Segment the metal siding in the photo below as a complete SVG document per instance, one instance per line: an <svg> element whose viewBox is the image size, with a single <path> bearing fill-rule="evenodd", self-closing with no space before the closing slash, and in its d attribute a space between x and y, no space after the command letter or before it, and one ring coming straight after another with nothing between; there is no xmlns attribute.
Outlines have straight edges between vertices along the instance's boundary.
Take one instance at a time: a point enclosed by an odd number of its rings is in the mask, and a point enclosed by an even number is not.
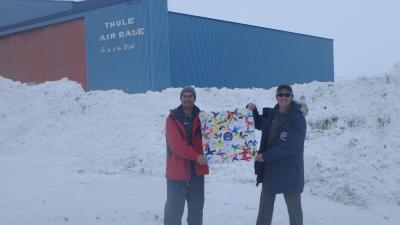
<svg viewBox="0 0 400 225"><path fill-rule="evenodd" d="M12 74L11 73L11 59L9 54L8 54L10 51L10 43L9 45L10 39L6 37L2 37L4 38L0 38L0 75Z"/></svg>
<svg viewBox="0 0 400 225"><path fill-rule="evenodd" d="M65 20L70 19L75 16L83 13L87 11L99 8L105 7L123 2L134 1L143 1L141 0L84 0L86 1L73 2L47 1L45 5L47 8L51 4L65 5L64 8L48 10L47 9L41 10L42 6L41 4L36 4L21 6L11 4L5 4L3 8L0 8L0 13L2 9L7 12L11 12L18 15L18 19L10 18L15 21L11 24L3 26L2 24L0 27L0 35L6 33L10 33L22 30L28 28L23 28L26 27L35 26L38 24L44 24L48 21L59 21L61 17ZM34 12L25 13L22 9L21 11L20 8L28 9ZM9 18L4 19L7 21Z"/></svg>
<svg viewBox="0 0 400 225"><path fill-rule="evenodd" d="M143 92L152 89L150 65L150 38L148 1L141 1L139 2L126 2L99 9L88 11L86 15L86 30L88 81L88 86L89 90L102 89L100 90L119 89L129 92ZM135 23L129 25L107 29L105 25L106 22L121 20L126 20L134 16ZM140 35L126 38L119 38L119 32L126 32L127 30L144 28L144 35ZM116 38L109 40L101 40L101 35L111 34L115 32ZM135 48L125 50L126 45L135 44ZM106 49L106 53L101 52L102 49ZM117 51L120 47L124 50Z"/></svg>
<svg viewBox="0 0 400 225"><path fill-rule="evenodd" d="M72 8L72 2L50 1L27 1L5 0L0 0L0 28L6 26L35 18L36 18L68 10Z"/></svg>
<svg viewBox="0 0 400 225"><path fill-rule="evenodd" d="M85 53L83 20L76 20L50 26L43 28L27 31L4 37L0 41L0 74L12 79L24 82L43 82L49 80L57 80L66 77L80 83L85 87L86 81Z"/></svg>
<svg viewBox="0 0 400 225"><path fill-rule="evenodd" d="M173 87L192 85L203 87L214 87L245 88L254 87L267 88L282 83L303 83L315 80L324 81L333 81L333 59L332 40L287 32L210 19L170 12L169 17L170 65L171 83Z"/></svg>
<svg viewBox="0 0 400 225"><path fill-rule="evenodd" d="M168 18L167 1L154 0L150 0L149 10L150 14L149 16L150 20L150 43L151 65L151 82L152 86L151 90L161 90L170 87L169 58L169 49Z"/></svg>
<svg viewBox="0 0 400 225"><path fill-rule="evenodd" d="M32 30L0 37L0 74L12 74L12 78L24 81L44 81L52 78L49 71L66 71L69 64L76 68L75 72L67 71L62 74L79 74L73 79L85 85L85 55L87 62L88 86L89 90L100 89L121 89L128 92L144 92L148 90L159 90L171 86L195 85L202 87L257 87L266 88L282 83L302 83L314 80L325 81L333 80L333 40L287 32L169 12L167 12L167 1L149 0L124 1L120 0L106 1L93 1L81 5L70 12L62 13L52 19L33 24L16 27L0 32L0 36L27 29ZM36 31L55 26L49 24L59 23L65 25L64 21L77 18L85 16L85 23L81 22L75 34L73 26L67 31L59 30L60 34L52 37L51 32L44 35ZM99 35L144 27L144 36L99 42ZM104 29L104 22L123 19L135 17L135 25L113 29ZM111 54L100 54L99 50L103 46L110 48L134 42L136 46L134 50L115 52ZM74 50L79 55L71 56L74 46L82 51ZM83 40L86 25L86 49ZM13 62L26 62L19 66ZM33 29L41 26L48 26L40 29ZM22 34L30 34L30 36L19 36ZM63 58L68 59L64 65Z"/></svg>
<svg viewBox="0 0 400 225"><path fill-rule="evenodd" d="M51 19L45 20L47 19L41 19L38 23L29 21L30 23L25 24L25 23L14 26L11 26L11 28L4 27L0 28L0 37L3 36L12 35L20 32L24 32L40 28L43 28L47 26L54 25L61 23L62 23L73 20L80 19L84 17L84 13L79 13L71 15L70 15L63 17L59 17Z"/></svg>
<svg viewBox="0 0 400 225"><path fill-rule="evenodd" d="M106 0L98 1L93 0L77 4L72 10L54 15L47 18L37 18L41 21L37 23L22 24L0 32L0 35L15 35L22 31L23 33L49 27L55 24L61 24L66 20L84 17L86 23L81 25L86 27L86 39L87 49L84 42L80 46L83 51L85 51L84 57L77 57L76 59L82 62L88 61L88 68L85 64L75 65L75 67L84 67L88 75L87 79L83 79L82 84L89 82L88 86L90 90L99 89L121 89L128 92L143 92L149 90L160 90L169 87L170 78L169 75L169 65L168 18L167 1L149 0L144 1L138 0L114 0L110 1ZM126 18L126 15L135 17L137 23L129 29L134 29L138 27L144 27L146 35L119 41L109 41L100 45L98 39L99 35L108 32L118 32L125 29L111 31L103 28L104 22L110 20ZM105 57L97 53L100 46L115 46L135 42L137 47L132 51L119 54L122 52ZM51 62L40 68L54 67L55 65L62 67L62 59L56 57L57 51L51 53L54 57L49 58ZM0 71L9 74L10 68L9 64L3 59L0 63ZM45 46L52 46L57 45L58 41L49 39ZM30 80L38 81L39 77L28 74ZM72 39L76 36L64 35L61 39L70 38ZM0 48L4 48L9 46L2 47L4 41L0 43ZM45 74L39 81L46 80Z"/></svg>
<svg viewBox="0 0 400 225"><path fill-rule="evenodd" d="M11 68L12 72L11 76L17 80L25 82L34 82L32 81L42 82L46 81L45 68L45 49L44 38L45 40L43 29L39 29L37 30L33 30L25 33L20 33L11 37L10 38L10 52L8 52L11 59Z"/></svg>
<svg viewBox="0 0 400 225"><path fill-rule="evenodd" d="M39 80L43 80L44 73L42 60L38 57L43 57L44 55L43 48L43 39L41 31L33 31L28 33L11 36L0 39L0 44L1 48L0 55L1 62L0 63L0 74L5 77L24 82L29 82Z"/></svg>
<svg viewBox="0 0 400 225"><path fill-rule="evenodd" d="M84 33L85 27L83 19L70 21L62 24L47 27L45 30L46 64L45 66L46 70L46 80L50 80L59 79L63 77L67 77L82 84L85 89L87 87L86 72L86 54L85 37Z"/></svg>

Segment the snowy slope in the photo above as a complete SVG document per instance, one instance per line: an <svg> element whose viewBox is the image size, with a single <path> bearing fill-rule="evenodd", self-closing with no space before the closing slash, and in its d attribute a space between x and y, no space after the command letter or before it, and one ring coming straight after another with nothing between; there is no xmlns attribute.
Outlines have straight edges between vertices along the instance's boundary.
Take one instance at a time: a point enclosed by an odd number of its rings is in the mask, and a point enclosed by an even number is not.
<svg viewBox="0 0 400 225"><path fill-rule="evenodd" d="M129 224L161 224L165 194L164 175L165 157L165 119L170 109L179 105L179 89L168 89L161 92L148 92L144 94L127 94L117 90L84 92L78 84L67 80L63 80L32 86L9 80L0 77L0 175L0 224L53 224L57 222L75 224ZM396 214L400 209L400 111L400 65L398 64L388 73L378 77L367 77L328 83L314 82L302 85L294 85L295 98L306 103L310 111L307 117L308 130L305 153L306 190L304 195L305 221L309 224L380 224L398 224L400 217ZM211 174L206 181L207 195L204 224L221 224L230 218L238 224L254 224L260 189L254 187L254 177L251 163L241 163L211 165ZM255 102L259 107L275 105L274 89L235 89L197 88L198 106L205 111L243 107L249 102ZM278 202L275 221L279 224L285 224L284 204ZM328 212L313 212L323 204ZM243 213L227 214L231 210ZM221 192L235 194L221 196ZM47 202L53 202L52 207L47 207ZM340 215L343 221L334 221Z"/></svg>

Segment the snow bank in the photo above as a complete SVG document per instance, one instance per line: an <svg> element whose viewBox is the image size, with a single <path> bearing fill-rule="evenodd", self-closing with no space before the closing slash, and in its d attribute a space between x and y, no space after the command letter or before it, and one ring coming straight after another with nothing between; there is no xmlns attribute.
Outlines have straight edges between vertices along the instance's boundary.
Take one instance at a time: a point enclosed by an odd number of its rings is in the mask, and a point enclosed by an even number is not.
<svg viewBox="0 0 400 225"><path fill-rule="evenodd" d="M0 77L0 123L3 130L0 135L0 156L31 156L57 160L62 164L69 173L125 174L143 176L163 176L165 163L165 119L171 109L179 104L179 89L170 88L160 92L149 92L142 94L127 94L118 90L84 92L79 84L65 79L32 86ZM295 98L307 103L310 111L307 117L308 129L305 153L306 191L318 196L323 196L343 203L366 207L378 203L400 205L400 129L399 131L400 64L396 64L389 73L379 77L367 77L337 82L301 84L294 85ZM275 105L274 89L237 89L197 88L197 105L204 110L232 109L245 106L249 102L255 102L259 107ZM254 183L252 163L243 163L212 165L210 180L229 182Z"/></svg>

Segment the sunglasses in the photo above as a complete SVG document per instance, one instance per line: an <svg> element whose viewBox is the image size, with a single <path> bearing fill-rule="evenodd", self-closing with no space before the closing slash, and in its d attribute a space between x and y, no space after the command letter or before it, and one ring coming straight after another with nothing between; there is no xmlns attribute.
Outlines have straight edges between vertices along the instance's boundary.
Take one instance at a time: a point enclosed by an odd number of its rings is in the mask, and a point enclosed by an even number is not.
<svg viewBox="0 0 400 225"><path fill-rule="evenodd" d="M279 97L291 97L292 95L292 93L277 93L276 96Z"/></svg>

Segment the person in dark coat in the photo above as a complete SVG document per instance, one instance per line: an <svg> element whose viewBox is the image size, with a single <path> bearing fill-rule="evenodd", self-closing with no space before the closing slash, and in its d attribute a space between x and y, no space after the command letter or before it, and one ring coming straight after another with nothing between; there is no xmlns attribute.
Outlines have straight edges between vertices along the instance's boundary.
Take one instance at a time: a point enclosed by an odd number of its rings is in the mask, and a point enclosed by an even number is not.
<svg viewBox="0 0 400 225"><path fill-rule="evenodd" d="M195 105L196 95L194 88L190 87L186 87L182 89L180 96L181 105L175 109L171 111L166 121L167 162L166 167L167 189L167 198L164 210L164 225L181 225L186 200L188 207L188 212L187 219L188 225L201 225L203 217L204 197L204 177L209 171L206 158L204 156L202 145L201 129L199 117L200 109Z"/></svg>
<svg viewBox="0 0 400 225"><path fill-rule="evenodd" d="M256 129L262 130L262 134L259 151L255 163L255 172L257 176L257 185L262 182L262 188L258 216L256 225L269 225L271 224L276 194L283 193L288 210L290 225L303 225L303 217L301 201L301 194L304 188L304 144L306 133L306 124L305 115L307 112L307 107L292 100L294 96L290 85L279 85L276 91L276 97L277 103L274 108L263 108L263 112L261 116L253 103L248 103L247 108L253 111Z"/></svg>

